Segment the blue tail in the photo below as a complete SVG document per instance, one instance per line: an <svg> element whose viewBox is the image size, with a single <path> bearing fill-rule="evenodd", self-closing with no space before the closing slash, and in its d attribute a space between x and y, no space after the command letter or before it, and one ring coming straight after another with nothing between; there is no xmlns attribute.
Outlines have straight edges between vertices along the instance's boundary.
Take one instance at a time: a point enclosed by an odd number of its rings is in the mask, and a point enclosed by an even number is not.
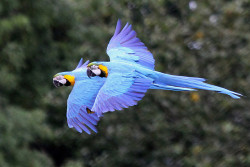
<svg viewBox="0 0 250 167"><path fill-rule="evenodd" d="M160 89L178 91L193 91L196 89L201 89L205 90L216 91L216 92L226 94L236 99L240 98L241 94L231 91L221 87L212 85L203 82L206 80L202 78L193 77L179 76L166 74L159 72L155 71L157 76L155 79L154 84L150 87L153 89Z"/></svg>

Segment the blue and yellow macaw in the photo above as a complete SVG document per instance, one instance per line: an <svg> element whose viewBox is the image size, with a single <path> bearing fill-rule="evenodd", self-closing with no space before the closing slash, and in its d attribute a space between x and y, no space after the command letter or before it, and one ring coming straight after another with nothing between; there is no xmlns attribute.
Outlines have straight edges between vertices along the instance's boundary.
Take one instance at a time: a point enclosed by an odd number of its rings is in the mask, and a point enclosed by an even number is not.
<svg viewBox="0 0 250 167"><path fill-rule="evenodd" d="M70 94L67 101L67 121L70 128L74 127L79 132L85 131L89 134L91 133L90 129L97 133L96 125L103 113L111 111L120 110L136 105L144 96L148 89L159 89L177 91L195 91L196 89L200 89L214 91L228 95L236 99L240 98L241 94L228 90L224 88L205 83L203 78L180 76L165 74L154 70L155 61L152 54L142 42L136 37L136 33L128 23L127 23L122 30L121 20L118 20L115 32L108 45L107 52L111 62L95 62L89 63L88 61L83 63L82 58L75 70L67 72L62 72L55 75L53 79L53 82L56 87L63 86L73 86L72 92Z"/></svg>

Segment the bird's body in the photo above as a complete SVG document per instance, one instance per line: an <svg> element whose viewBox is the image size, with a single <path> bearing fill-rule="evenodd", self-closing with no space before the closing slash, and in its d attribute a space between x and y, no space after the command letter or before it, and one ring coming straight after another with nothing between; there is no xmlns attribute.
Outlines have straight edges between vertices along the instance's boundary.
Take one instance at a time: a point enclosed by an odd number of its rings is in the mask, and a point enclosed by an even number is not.
<svg viewBox="0 0 250 167"><path fill-rule="evenodd" d="M241 94L228 90L224 88L205 83L205 79L201 78L181 76L166 74L154 70L154 64L155 62L152 54L148 50L146 46L136 37L136 34L131 25L127 23L123 29L121 29L121 22L118 20L117 26L114 35L111 39L107 48L107 53L110 58L110 62L95 62L89 63L88 61L83 64L82 59L75 70L67 72L63 72L56 74L53 80L56 87L64 85L67 86L74 86L67 102L67 120L70 128L74 127L77 131L82 132L82 129L89 134L91 133L89 129L98 132L95 126L103 114L110 111L121 110L137 104L144 96L148 89L159 89L177 91L194 91L197 89L209 90L229 95L233 98L240 98Z"/></svg>
<svg viewBox="0 0 250 167"><path fill-rule="evenodd" d="M127 63L126 61L124 61L119 62L98 62L98 64L101 64L107 67L111 73L114 71L119 74L119 72L123 75L128 75L134 72L137 72L139 76L138 77L144 78L152 81L152 83L150 87L150 89L160 89L176 91L193 91L196 89L201 89L205 90L216 91L220 93L226 94L234 98L239 98L240 94L220 87L205 83L204 81L206 81L204 78L190 77L173 75L167 74L153 70L144 67L140 65L136 65L132 63Z"/></svg>

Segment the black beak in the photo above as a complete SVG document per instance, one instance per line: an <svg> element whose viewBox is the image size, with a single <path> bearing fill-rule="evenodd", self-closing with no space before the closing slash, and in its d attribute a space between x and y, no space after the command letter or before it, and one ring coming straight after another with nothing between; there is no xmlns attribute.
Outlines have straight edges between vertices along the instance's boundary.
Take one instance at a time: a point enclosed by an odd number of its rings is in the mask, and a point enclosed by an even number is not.
<svg viewBox="0 0 250 167"><path fill-rule="evenodd" d="M56 80L53 80L53 83L55 87L59 87L64 85L63 84Z"/></svg>
<svg viewBox="0 0 250 167"><path fill-rule="evenodd" d="M94 74L88 67L87 72L87 76L90 78L96 76L95 72Z"/></svg>

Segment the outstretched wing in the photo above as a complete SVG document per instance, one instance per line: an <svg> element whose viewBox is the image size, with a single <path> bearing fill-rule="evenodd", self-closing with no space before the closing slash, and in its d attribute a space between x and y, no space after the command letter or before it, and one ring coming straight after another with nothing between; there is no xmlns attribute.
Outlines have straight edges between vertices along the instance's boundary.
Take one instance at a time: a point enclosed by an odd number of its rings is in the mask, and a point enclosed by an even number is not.
<svg viewBox="0 0 250 167"><path fill-rule="evenodd" d="M142 99L147 90L150 86L152 84L152 80L150 79L141 77L140 74L135 71L134 72L128 73L122 74L124 73L111 73L108 77L105 83L101 89L100 90L96 98L95 102L93 106L92 111L94 111L100 116L104 113L109 111L120 110L123 108L127 108L130 106L136 105L138 101Z"/></svg>
<svg viewBox="0 0 250 167"><path fill-rule="evenodd" d="M140 39L136 37L136 32L132 29L132 25L126 24L124 28L121 30L122 25L120 20L118 20L114 35L113 36L110 41L107 48L107 53L110 58L110 61L128 61L130 62L139 64L149 69L154 69L154 65L155 61L152 54L147 48L140 40Z"/></svg>
<svg viewBox="0 0 250 167"><path fill-rule="evenodd" d="M67 120L69 128L73 128L74 127L77 131L81 133L83 131L82 130L88 133L89 134L91 133L89 129L90 129L97 133L97 130L95 126L99 120L99 118L96 113L88 113L87 109L91 109L93 105L98 92L103 85L106 79L106 78L95 77L95 78L90 79L86 76L86 80L76 81L76 82L68 98L67 103Z"/></svg>

